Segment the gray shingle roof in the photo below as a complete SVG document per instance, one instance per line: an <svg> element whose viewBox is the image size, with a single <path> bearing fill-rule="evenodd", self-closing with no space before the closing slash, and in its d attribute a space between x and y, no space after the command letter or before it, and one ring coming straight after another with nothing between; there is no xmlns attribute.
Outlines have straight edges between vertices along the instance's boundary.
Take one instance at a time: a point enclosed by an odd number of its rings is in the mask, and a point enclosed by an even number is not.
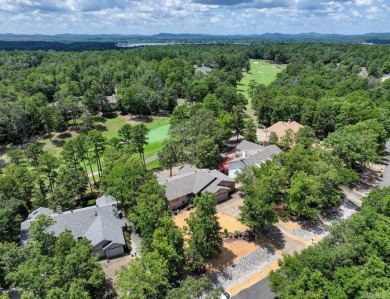
<svg viewBox="0 0 390 299"><path fill-rule="evenodd" d="M205 66L196 66L195 68L197 72L202 72L200 73L206 74L210 73L213 69L209 67Z"/></svg>
<svg viewBox="0 0 390 299"><path fill-rule="evenodd" d="M247 151L256 150L260 150L264 149L264 146L251 142L244 140L239 144L237 145L236 149L240 151Z"/></svg>
<svg viewBox="0 0 390 299"><path fill-rule="evenodd" d="M258 167L263 163L272 158L273 155L277 155L283 151L280 148L275 145L271 145L271 146L264 147L255 154L245 157L240 157L230 161L227 163L240 162L245 166L256 166Z"/></svg>
<svg viewBox="0 0 390 299"><path fill-rule="evenodd" d="M106 99L109 104L116 104L117 102L116 95L114 94L110 96L106 96Z"/></svg>
<svg viewBox="0 0 390 299"><path fill-rule="evenodd" d="M98 205L64 212L59 214L57 213L54 214L50 209L44 208L40 208L29 215L28 219L21 224L21 243L22 245L26 243L29 236L28 232L31 222L35 220L37 216L43 214L48 215L56 222L48 229L57 236L66 230L70 230L75 239L82 237L84 237L91 241L92 246L94 247L104 241L118 244L125 245L122 228L125 224L124 220L119 218L118 210L116 204L111 196L104 196L96 200Z"/></svg>
<svg viewBox="0 0 390 299"><path fill-rule="evenodd" d="M172 177L160 182L161 185L165 186L166 190L166 196L167 200L172 200L188 194L193 194L195 195L204 191L208 191L214 193L221 189L229 189L228 187L218 185L223 181L234 182L233 179L223 174L216 170L200 169L193 166L185 165L179 169L180 174Z"/></svg>

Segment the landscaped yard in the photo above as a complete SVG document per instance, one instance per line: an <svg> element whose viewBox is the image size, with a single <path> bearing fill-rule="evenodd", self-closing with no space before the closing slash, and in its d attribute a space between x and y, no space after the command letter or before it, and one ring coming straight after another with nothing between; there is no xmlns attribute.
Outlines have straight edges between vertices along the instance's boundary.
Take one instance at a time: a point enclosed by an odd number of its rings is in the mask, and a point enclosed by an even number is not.
<svg viewBox="0 0 390 299"><path fill-rule="evenodd" d="M248 104L247 109L252 110L251 104L251 100L248 95L248 86L250 81L253 80L257 83L263 84L267 86L273 82L276 78L277 74L285 69L286 65L279 65L273 64L268 61L264 60L259 60L251 59L250 62L251 68L249 73L244 72L243 74L244 76L240 82L237 87L238 91L244 94L248 100Z"/></svg>

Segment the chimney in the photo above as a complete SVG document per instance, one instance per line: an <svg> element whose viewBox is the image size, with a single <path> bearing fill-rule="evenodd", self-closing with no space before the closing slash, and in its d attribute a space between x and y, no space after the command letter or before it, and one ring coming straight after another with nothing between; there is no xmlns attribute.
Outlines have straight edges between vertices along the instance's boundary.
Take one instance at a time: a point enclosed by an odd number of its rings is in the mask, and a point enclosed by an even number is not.
<svg viewBox="0 0 390 299"><path fill-rule="evenodd" d="M62 207L61 206L57 206L57 212L58 214L62 214L63 212L62 211Z"/></svg>
<svg viewBox="0 0 390 299"><path fill-rule="evenodd" d="M94 216L98 216L98 214L96 210L94 214L96 215Z"/></svg>

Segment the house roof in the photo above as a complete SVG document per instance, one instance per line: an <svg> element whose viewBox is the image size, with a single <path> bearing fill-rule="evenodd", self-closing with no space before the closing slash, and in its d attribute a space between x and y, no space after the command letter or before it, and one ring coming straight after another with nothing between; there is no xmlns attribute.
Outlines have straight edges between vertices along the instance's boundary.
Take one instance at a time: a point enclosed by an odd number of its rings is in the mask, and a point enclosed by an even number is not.
<svg viewBox="0 0 390 299"><path fill-rule="evenodd" d="M266 131L269 132L275 132L279 139L283 137L286 133L287 130L290 129L295 133L297 133L299 129L304 127L304 126L295 121L289 122L291 121L287 122L280 121L267 128Z"/></svg>
<svg viewBox="0 0 390 299"><path fill-rule="evenodd" d="M237 145L236 149L240 151L246 151L257 150L261 150L265 147L264 146L251 142L244 140L242 142Z"/></svg>
<svg viewBox="0 0 390 299"><path fill-rule="evenodd" d="M45 208L39 208L31 213L27 219L27 220L21 223L21 232L20 236L22 245L27 242L29 235L28 230L32 222L36 220L37 216L42 214L50 216L55 222L48 230L52 232L57 236L66 230L71 232L75 239L82 237L86 238L91 241L93 247L103 242L110 244L114 243L117 244L125 245L122 229L125 225L124 219L119 218L117 206L112 197L110 196L104 196L96 199L97 205L93 206L60 213L53 213L52 210Z"/></svg>
<svg viewBox="0 0 390 299"><path fill-rule="evenodd" d="M109 104L116 104L117 102L116 95L114 94L110 96L106 96L106 99Z"/></svg>
<svg viewBox="0 0 390 299"><path fill-rule="evenodd" d="M266 161L271 159L273 155L276 155L282 152L280 148L275 145L271 145L271 146L264 147L256 153L252 155L244 157L241 157L228 161L229 164L236 162L243 164L242 166L255 166L259 167L261 164L266 162Z"/></svg>
<svg viewBox="0 0 390 299"><path fill-rule="evenodd" d="M197 72L202 72L200 73L206 74L210 73L213 69L209 67L205 66L195 66L195 68Z"/></svg>
<svg viewBox="0 0 390 299"><path fill-rule="evenodd" d="M165 177L165 180L160 179L163 177L157 174L159 183L166 187L166 196L167 200L171 200L190 194L196 194L207 191L214 193L221 189L226 189L231 190L227 187L219 185L224 181L227 182L234 182L234 180L227 176L216 170L199 169L194 166L189 165L185 165L179 168L179 174L175 176L171 177Z"/></svg>

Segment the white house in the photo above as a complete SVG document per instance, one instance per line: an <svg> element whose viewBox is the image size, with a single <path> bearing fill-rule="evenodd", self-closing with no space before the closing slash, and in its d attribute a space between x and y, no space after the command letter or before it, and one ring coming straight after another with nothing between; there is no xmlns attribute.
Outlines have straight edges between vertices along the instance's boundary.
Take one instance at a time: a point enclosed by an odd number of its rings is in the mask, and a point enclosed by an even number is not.
<svg viewBox="0 0 390 299"><path fill-rule="evenodd" d="M275 145L267 146L263 146L250 142L243 140L237 147L236 158L232 160L228 161L229 170L228 171L228 177L235 178L238 172L239 172L245 167L259 167L268 160L272 160L272 157L282 152L280 148Z"/></svg>

